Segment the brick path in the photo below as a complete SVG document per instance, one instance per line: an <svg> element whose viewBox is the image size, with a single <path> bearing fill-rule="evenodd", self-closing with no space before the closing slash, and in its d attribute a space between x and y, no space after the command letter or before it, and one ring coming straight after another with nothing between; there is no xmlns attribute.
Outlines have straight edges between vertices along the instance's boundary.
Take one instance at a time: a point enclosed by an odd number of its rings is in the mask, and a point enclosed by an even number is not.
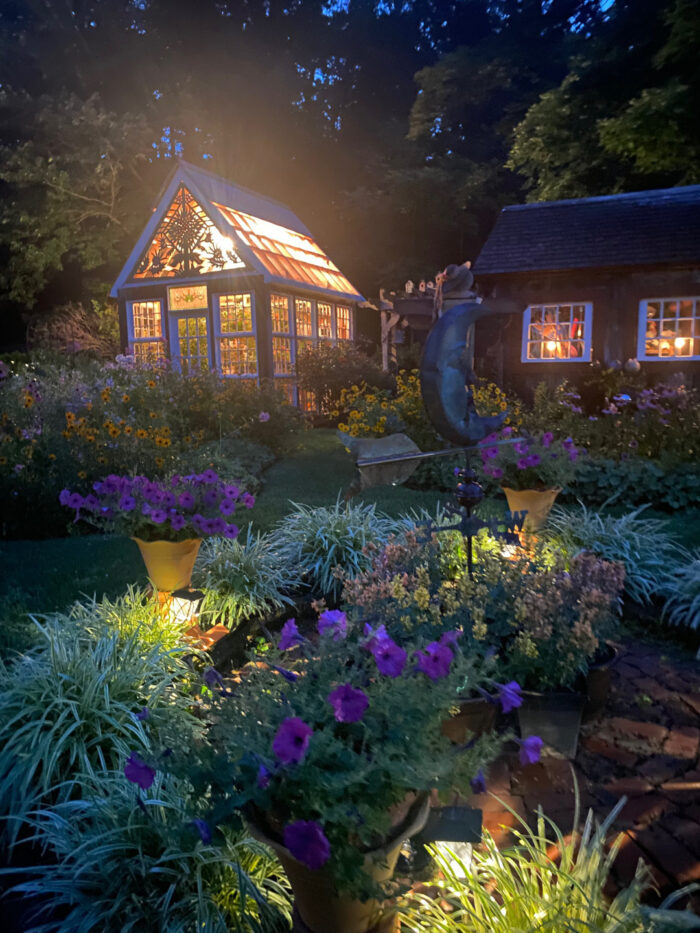
<svg viewBox="0 0 700 933"><path fill-rule="evenodd" d="M575 773L580 792L583 817L591 806L601 820L624 794L628 799L615 824L615 830L624 832L623 845L615 865L615 883L621 887L632 879L639 857L649 864L662 895L700 877L700 664L689 654L667 644L657 646L622 644L621 656L614 670L612 691L603 715L584 725L575 762L550 757L535 765L520 767L515 751L504 754L491 768L487 782L489 794L469 797L469 805L483 808L485 826L499 842L508 843L514 818L494 797L498 797L520 815L530 820L539 805L565 832L572 829Z"/></svg>

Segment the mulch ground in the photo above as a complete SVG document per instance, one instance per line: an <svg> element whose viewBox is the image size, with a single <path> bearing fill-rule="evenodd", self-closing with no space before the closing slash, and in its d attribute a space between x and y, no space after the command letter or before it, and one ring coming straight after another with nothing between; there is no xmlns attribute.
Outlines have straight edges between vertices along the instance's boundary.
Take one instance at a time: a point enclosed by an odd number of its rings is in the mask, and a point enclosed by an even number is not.
<svg viewBox="0 0 700 933"><path fill-rule="evenodd" d="M575 805L574 787L577 782L583 817L591 807L602 821L623 795L628 799L614 824L615 831L623 833L622 846L614 867L613 883L622 888L632 879L639 859L649 864L661 896L691 882L700 882L700 663L675 646L653 646L628 643L621 645L620 658L614 669L611 693L602 716L584 724L575 762L549 757L534 765L521 767L515 752L506 753L492 765L487 782L489 793L470 797L468 805L482 808L484 828L489 830L500 846L512 839L510 829L517 821L504 805L531 822L539 806L564 832L572 830ZM700 908L700 898L696 898L693 907Z"/></svg>

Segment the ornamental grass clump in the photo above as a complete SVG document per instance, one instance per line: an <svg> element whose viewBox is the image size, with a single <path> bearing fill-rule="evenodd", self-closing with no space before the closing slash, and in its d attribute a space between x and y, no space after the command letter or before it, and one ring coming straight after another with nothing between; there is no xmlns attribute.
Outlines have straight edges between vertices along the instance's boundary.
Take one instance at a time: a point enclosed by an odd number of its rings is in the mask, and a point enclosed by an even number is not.
<svg viewBox="0 0 700 933"><path fill-rule="evenodd" d="M184 656L193 654L192 648L166 648L143 641L140 629L121 632L100 617L101 609L94 605L88 609L36 622L40 644L8 667L0 666L0 814L7 818L6 837L11 845L19 829L19 820L34 808L84 796L102 771L121 767L126 756L135 749L142 755L150 752L150 730L164 717L176 724L184 736L200 727L191 712L188 694L192 671ZM96 612L94 629L85 617L91 610ZM110 604L108 614L115 612Z"/></svg>
<svg viewBox="0 0 700 933"><path fill-rule="evenodd" d="M75 512L75 521L82 519L100 528L148 541L162 540L179 541L213 535L235 538L240 530L231 520L239 505L251 509L256 499L234 484L223 482L213 470L207 470L200 474L176 475L166 480L153 480L143 476L123 476L111 475L93 484L93 491L85 496L64 488L58 501Z"/></svg>
<svg viewBox="0 0 700 933"><path fill-rule="evenodd" d="M630 885L611 898L605 893L613 865L627 839L621 833L611 846L607 838L624 799L601 825L596 825L593 811L589 812L583 831L565 835L553 821L540 814L534 829L513 812L515 846L500 851L489 831L483 831L481 847L475 849L468 865L449 846L430 848L439 873L428 894L419 892L411 895L402 914L402 927L416 933L587 933L656 933L700 929L700 920L689 912L669 909L692 890L693 886L675 893L656 909L641 902L654 887L649 868L640 860Z"/></svg>
<svg viewBox="0 0 700 933"><path fill-rule="evenodd" d="M512 427L505 427L499 432L490 435L478 444L483 474L487 479L495 481L502 486L517 490L562 488L572 481L575 470L575 463L584 451L575 444L570 436L560 441L550 431L538 436L527 435L517 436Z"/></svg>
<svg viewBox="0 0 700 933"><path fill-rule="evenodd" d="M313 507L291 502L292 510L276 527L274 533L282 557L288 566L297 568L314 594L336 602L342 589L344 579L351 578L369 566L371 559L369 548L383 544L398 527L396 522L387 516L377 512L373 504L343 502L339 497L333 505L326 507Z"/></svg>
<svg viewBox="0 0 700 933"><path fill-rule="evenodd" d="M665 591L678 565L684 560L685 552L667 530L667 522L662 519L643 517L641 513L649 506L642 506L621 516L602 514L579 503L579 509L566 509L554 506L542 535L554 546L572 556L582 552L590 552L603 559L622 563L625 568L625 590L630 597L640 603L649 603L653 597Z"/></svg>
<svg viewBox="0 0 700 933"><path fill-rule="evenodd" d="M696 629L700 628L700 552L696 552L692 560L674 568L669 579L667 589L667 600L664 607L663 614L664 619L672 625Z"/></svg>
<svg viewBox="0 0 700 933"><path fill-rule="evenodd" d="M249 525L245 540L213 537L206 541L199 554L197 568L205 595L202 612L215 614L218 620L232 627L245 619L264 614L293 603L290 593L301 586L301 574L295 565L286 559L278 544L277 536L269 534L254 534Z"/></svg>
<svg viewBox="0 0 700 933"><path fill-rule="evenodd" d="M175 781L156 782L148 792L139 792L139 806L135 806L135 790L120 772L101 775L93 796L33 812L26 821L33 838L51 853L53 859L21 868L22 880L13 890L27 898L31 926L26 933L122 933L127 930L142 933L192 933L197 930L212 933L267 933L288 928L290 905L284 880L276 860L259 843L241 833L225 832L217 846L212 846L201 833L198 820L191 817L198 804L190 795L187 786Z"/></svg>
<svg viewBox="0 0 700 933"><path fill-rule="evenodd" d="M492 735L474 739L462 747L452 746L439 729L463 690L482 681L482 667L460 647L461 632L448 632L438 641L396 642L383 628L349 623L344 612L329 610L321 614L313 641L301 635L293 618L284 625L278 646L243 670L240 682L231 690L223 683L215 690L206 743L151 761L150 781L163 766L192 781L197 796L209 805L204 819L215 842L222 827L239 825L241 815L288 849L292 856L312 870L324 869L339 892L366 898L383 893L363 868L366 853L383 845L399 822L395 809L436 788L444 792L456 786L465 790L499 748L500 740Z"/></svg>

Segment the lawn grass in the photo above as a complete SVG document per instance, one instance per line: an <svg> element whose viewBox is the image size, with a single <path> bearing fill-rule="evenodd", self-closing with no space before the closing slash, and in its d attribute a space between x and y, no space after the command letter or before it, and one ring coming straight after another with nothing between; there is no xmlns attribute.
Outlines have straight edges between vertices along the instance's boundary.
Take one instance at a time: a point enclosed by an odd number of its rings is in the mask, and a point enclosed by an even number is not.
<svg viewBox="0 0 700 933"><path fill-rule="evenodd" d="M48 612L64 608L83 595L115 597L124 592L128 584L146 585L146 572L135 543L125 538L97 535L77 535L61 539L6 541L0 543L0 556L3 572L0 582L0 599L9 597L34 612ZM347 489L354 476L354 463L331 429L317 429L299 433L293 453L271 465L264 475L264 486L252 510L239 512L235 519L241 527L251 521L254 529L268 531L290 511L290 501L316 506L330 504ZM383 486L364 491L354 500L374 503L378 509L394 517L423 507L434 513L437 502L450 500L450 494L410 489L404 486ZM644 514L669 520L669 528L687 548L700 547L700 510L693 510L669 514L648 509ZM481 515L495 514L505 509L505 503L495 499L483 502Z"/></svg>
<svg viewBox="0 0 700 933"><path fill-rule="evenodd" d="M0 542L0 559L3 569L0 585L0 597L22 603L31 612L49 612L65 608L83 595L115 597L123 593L129 584L146 585L147 575L136 544L127 538L90 534L43 540L17 540ZM236 521L242 528L250 521L255 529L267 531L290 510L290 500L311 505L327 505L346 489L354 476L354 464L331 429L317 429L300 433L292 454L276 462L264 475L264 486L252 510L237 512ZM423 507L433 510L441 496L437 493L387 486L366 491L358 498L375 503L378 509L394 516Z"/></svg>

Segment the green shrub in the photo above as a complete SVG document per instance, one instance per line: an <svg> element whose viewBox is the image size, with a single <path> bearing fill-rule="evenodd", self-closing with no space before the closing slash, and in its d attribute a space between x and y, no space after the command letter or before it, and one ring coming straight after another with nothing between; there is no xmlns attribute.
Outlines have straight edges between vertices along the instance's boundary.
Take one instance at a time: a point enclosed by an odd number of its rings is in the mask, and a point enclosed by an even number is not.
<svg viewBox="0 0 700 933"><path fill-rule="evenodd" d="M601 558L622 563L625 568L625 589L630 597L642 603L647 603L666 587L670 575L684 554L673 536L666 531L667 522L661 519L640 517L646 506L642 506L622 516L603 515L580 503L580 508L569 510L554 506L543 533L552 546L560 548L570 555L588 551Z"/></svg>
<svg viewBox="0 0 700 933"><path fill-rule="evenodd" d="M289 562L279 548L276 536L254 534L249 524L245 540L214 537L207 539L201 548L197 564L197 570L206 594L203 611L210 611L220 622L233 626L243 620L294 603L288 593L301 584L301 575L295 564Z"/></svg>
<svg viewBox="0 0 700 933"><path fill-rule="evenodd" d="M340 409L342 392L354 385L364 385L381 389L392 389L394 385L394 377L382 369L379 361L363 352L351 343L341 343L335 346L322 341L317 347L302 347L297 356L296 366L298 385L304 390L314 393L321 412L329 414Z"/></svg>
<svg viewBox="0 0 700 933"><path fill-rule="evenodd" d="M334 505L327 507L313 507L291 502L292 511L278 524L273 532L279 543L281 555L288 566L297 568L314 594L335 601L340 595L345 580L370 567L371 559L368 546L383 544L398 527L395 521L376 511L374 504L342 502L339 496Z"/></svg>
<svg viewBox="0 0 700 933"><path fill-rule="evenodd" d="M0 814L11 818L8 831L11 844L19 828L17 820L38 806L79 798L89 792L88 783L104 770L118 768L132 751L144 753L150 749L149 725L176 718L183 735L199 727L190 712L190 702L184 694L192 671L183 658L186 648L163 647L148 628L149 614L143 610L147 622L141 626L142 609L129 610L124 604L107 604L105 609L93 603L66 616L57 615L37 624L41 644L9 666L0 667ZM146 706L150 712L149 722L139 721L135 715ZM151 603L150 620L155 616Z"/></svg>
<svg viewBox="0 0 700 933"><path fill-rule="evenodd" d="M700 628L700 553L696 553L695 557L689 562L676 567L672 572L666 588L667 600L664 607L663 616L671 625L682 626L694 629Z"/></svg>
<svg viewBox="0 0 700 933"><path fill-rule="evenodd" d="M593 506L614 503L630 507L635 505L648 503L655 507L681 509L700 505L700 467L695 463L681 463L671 469L666 469L660 462L638 458L618 461L610 459L600 459L594 456L587 456L577 461L575 477L568 491L570 495L583 500Z"/></svg>
<svg viewBox="0 0 700 933"><path fill-rule="evenodd" d="M519 827L515 832L516 846L499 852L491 834L484 831L482 848L475 850L468 866L448 847L431 849L441 875L429 896L419 893L411 896L401 924L414 933L584 933L659 933L663 931L700 929L700 919L687 912L671 911L672 897L659 909L644 907L642 897L652 886L650 871L640 861L632 883L610 901L605 893L605 886L624 838L621 834L610 848L607 844L607 835L624 800L601 825L595 826L593 811L589 812L583 831L566 836L552 821L540 815L534 830L515 814Z"/></svg>
<svg viewBox="0 0 700 933"><path fill-rule="evenodd" d="M21 870L29 878L16 886L16 892L36 899L50 917L43 917L41 907L30 921L39 924L31 929L43 933L194 933L199 930L208 933L267 933L288 928L289 899L275 859L256 842L240 834L222 833L215 846L204 845L191 821L197 803L187 797L181 784L174 781L158 783L141 795L140 806L135 806L135 791L120 772L101 775L93 798L67 802L31 814L26 821L36 840L49 849L56 863L40 863Z"/></svg>

